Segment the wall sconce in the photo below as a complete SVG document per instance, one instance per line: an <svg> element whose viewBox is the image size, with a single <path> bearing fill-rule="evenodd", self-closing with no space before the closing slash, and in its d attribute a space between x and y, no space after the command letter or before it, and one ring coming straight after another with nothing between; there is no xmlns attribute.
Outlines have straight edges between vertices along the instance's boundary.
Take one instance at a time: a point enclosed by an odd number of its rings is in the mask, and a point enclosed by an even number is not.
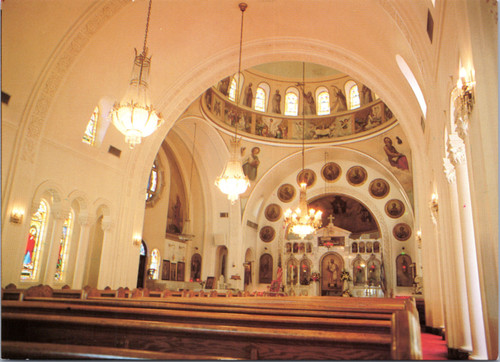
<svg viewBox="0 0 500 362"><path fill-rule="evenodd" d="M421 246L422 241L421 232L419 229L416 233L416 236L417 246L420 250L422 245Z"/></svg>
<svg viewBox="0 0 500 362"><path fill-rule="evenodd" d="M17 224L21 224L23 219L24 214L24 210L19 208L14 208L11 213L10 220L11 223Z"/></svg>
<svg viewBox="0 0 500 362"><path fill-rule="evenodd" d="M133 238L133 245L136 246L140 246L142 241L142 236L138 234L136 234Z"/></svg>
<svg viewBox="0 0 500 362"><path fill-rule="evenodd" d="M469 116L472 111L475 101L475 83L472 70L470 71L470 75L468 78L465 68L461 68L459 72L459 77L457 81L457 86L458 98L460 102L458 106L460 107L460 112L462 116Z"/></svg>
<svg viewBox="0 0 500 362"><path fill-rule="evenodd" d="M436 193L433 193L431 197L430 207L432 212L435 213L439 212L438 211L438 197Z"/></svg>

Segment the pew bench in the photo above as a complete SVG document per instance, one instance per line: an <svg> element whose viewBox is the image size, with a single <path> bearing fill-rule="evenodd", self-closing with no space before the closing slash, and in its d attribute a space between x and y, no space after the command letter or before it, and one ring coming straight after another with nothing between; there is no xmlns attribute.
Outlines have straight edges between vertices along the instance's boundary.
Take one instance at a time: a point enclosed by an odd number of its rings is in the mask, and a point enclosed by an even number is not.
<svg viewBox="0 0 500 362"><path fill-rule="evenodd" d="M173 353L204 356L249 359L284 359L288 360L301 359L352 359L385 360L391 358L392 335L386 333L312 330L308 329L279 329L268 327L227 326L207 323L178 323L162 321L136 320L113 318L34 314L28 313L2 312L2 341L28 341L40 343L50 343L85 346L91 346Z"/></svg>
<svg viewBox="0 0 500 362"><path fill-rule="evenodd" d="M391 333L391 319L386 320L363 318L336 318L326 313L319 313L314 316L286 316L269 314L235 313L222 310L217 312L209 311L194 311L146 308L132 308L121 306L101 306L71 303L37 302L33 301L28 303L24 302L6 301L2 303L2 311L6 313L37 314L47 315L51 314L63 316L89 316L101 318L113 318L139 320L182 322L204 324L214 324L230 326L242 326L265 327L273 326L274 328L287 329L331 330L344 331L366 331L389 334Z"/></svg>

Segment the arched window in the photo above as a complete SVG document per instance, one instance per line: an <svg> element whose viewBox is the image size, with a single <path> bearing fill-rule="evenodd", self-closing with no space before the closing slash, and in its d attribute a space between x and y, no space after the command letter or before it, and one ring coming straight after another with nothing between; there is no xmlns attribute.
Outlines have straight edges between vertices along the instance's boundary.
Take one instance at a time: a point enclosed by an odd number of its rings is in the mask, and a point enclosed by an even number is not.
<svg viewBox="0 0 500 362"><path fill-rule="evenodd" d="M150 202L151 201L158 195L159 191L159 173L158 164L156 160L155 160L153 164L148 182L147 189L146 198L146 202Z"/></svg>
<svg viewBox="0 0 500 362"><path fill-rule="evenodd" d="M47 225L48 205L45 200L41 200L37 211L32 215L29 232L23 263L21 274L21 280L37 280L40 264L41 250L45 236L45 230Z"/></svg>
<svg viewBox="0 0 500 362"><path fill-rule="evenodd" d="M360 101L359 90L357 84L353 81L348 81L345 86L345 92L347 96L348 105L348 109L350 110L355 109L360 107Z"/></svg>
<svg viewBox="0 0 500 362"><path fill-rule="evenodd" d="M97 122L99 117L99 108L100 107L96 106L92 114L88 123L83 137L82 138L82 142L86 143L92 146L93 146L95 142L97 126Z"/></svg>
<svg viewBox="0 0 500 362"><path fill-rule="evenodd" d="M158 249L153 249L151 253L150 270L152 270L152 279L158 280L157 279L159 278L160 260L160 254Z"/></svg>
<svg viewBox="0 0 500 362"><path fill-rule="evenodd" d="M240 74L239 81L238 83L237 75L235 74L232 78L230 84L229 90L229 94L228 96L231 101L239 103L238 102L237 98L236 100L237 91L238 91L238 95L241 94L241 88L243 84L244 80L244 78L242 74Z"/></svg>
<svg viewBox="0 0 500 362"><path fill-rule="evenodd" d="M297 89L295 88L290 88L286 90L285 99L285 110L284 114L290 116L297 116L298 114L299 97L299 93Z"/></svg>
<svg viewBox="0 0 500 362"><path fill-rule="evenodd" d="M58 260L56 265L55 280L60 281L64 280L67 268L69 245L71 234L73 227L73 213L71 210L65 221L64 221L62 233L60 240L59 253Z"/></svg>
<svg viewBox="0 0 500 362"><path fill-rule="evenodd" d="M267 107L270 88L266 83L261 83L257 88L255 98L254 109L257 111L266 112Z"/></svg>
<svg viewBox="0 0 500 362"><path fill-rule="evenodd" d="M330 114L330 98L328 90L324 87L319 87L316 91L316 99L317 111L317 115L326 115Z"/></svg>
<svg viewBox="0 0 500 362"><path fill-rule="evenodd" d="M353 242L351 245L351 252L354 253L358 253L358 246L357 242Z"/></svg>

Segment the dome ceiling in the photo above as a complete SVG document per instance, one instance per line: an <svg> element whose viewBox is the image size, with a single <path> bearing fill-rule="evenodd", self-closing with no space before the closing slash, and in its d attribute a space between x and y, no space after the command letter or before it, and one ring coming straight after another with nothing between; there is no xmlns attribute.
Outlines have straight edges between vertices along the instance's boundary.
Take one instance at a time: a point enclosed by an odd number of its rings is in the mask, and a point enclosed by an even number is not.
<svg viewBox="0 0 500 362"><path fill-rule="evenodd" d="M236 78L232 76L226 77L206 91L202 99L202 111L221 131L232 135L236 126L240 135L255 142L289 144L301 143L303 138L309 143L343 143L381 133L385 129L397 122L392 112L378 96L366 86L349 76L337 70L317 64L292 61L283 61L263 64L243 71L238 99L236 95Z"/></svg>

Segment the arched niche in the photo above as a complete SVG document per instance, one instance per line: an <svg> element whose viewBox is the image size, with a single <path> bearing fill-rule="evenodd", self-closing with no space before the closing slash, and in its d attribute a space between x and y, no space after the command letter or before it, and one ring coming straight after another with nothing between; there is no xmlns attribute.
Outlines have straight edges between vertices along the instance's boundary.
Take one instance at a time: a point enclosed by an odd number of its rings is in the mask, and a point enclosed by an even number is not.
<svg viewBox="0 0 500 362"><path fill-rule="evenodd" d="M333 222L336 227L351 231L351 237L355 238L363 234L369 234L373 238L379 238L381 234L376 219L370 210L362 203L358 200L345 194L326 194L319 197L309 203L310 208L318 209L323 211L322 218L322 223L323 227L327 226L330 222L330 216L333 216Z"/></svg>

